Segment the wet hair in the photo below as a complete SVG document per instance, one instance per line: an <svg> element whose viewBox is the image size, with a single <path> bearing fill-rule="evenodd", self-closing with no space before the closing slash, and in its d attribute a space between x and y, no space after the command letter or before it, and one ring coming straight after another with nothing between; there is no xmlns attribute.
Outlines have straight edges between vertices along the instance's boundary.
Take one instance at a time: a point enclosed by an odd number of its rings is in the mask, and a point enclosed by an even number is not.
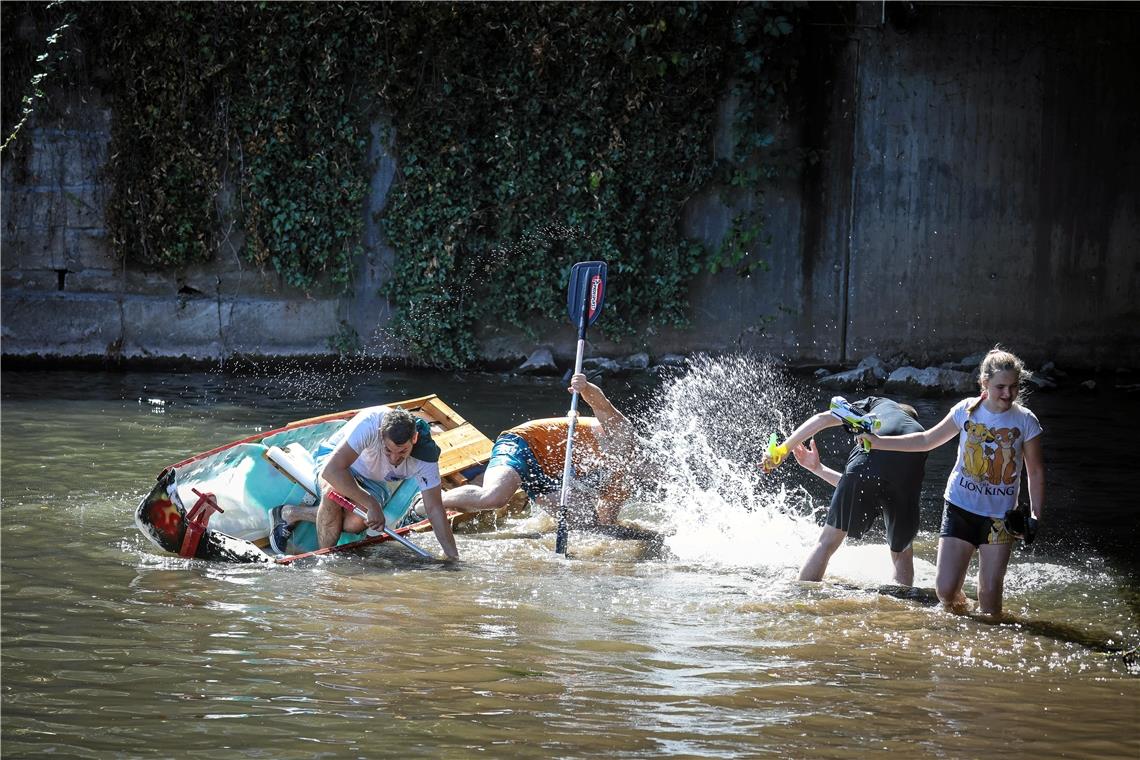
<svg viewBox="0 0 1140 760"><path fill-rule="evenodd" d="M906 403L896 402L898 407L908 415L917 421L918 417L917 410L912 406Z"/></svg>
<svg viewBox="0 0 1140 760"><path fill-rule="evenodd" d="M416 430L415 417L408 411L398 408L386 410L381 424L380 431L381 437L397 445L403 445L411 439Z"/></svg>

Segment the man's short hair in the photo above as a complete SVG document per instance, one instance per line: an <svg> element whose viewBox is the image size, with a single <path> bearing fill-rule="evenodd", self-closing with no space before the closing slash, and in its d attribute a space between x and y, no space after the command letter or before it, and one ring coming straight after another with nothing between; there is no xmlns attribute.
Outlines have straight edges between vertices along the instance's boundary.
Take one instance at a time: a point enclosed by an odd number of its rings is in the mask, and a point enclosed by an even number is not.
<svg viewBox="0 0 1140 760"><path fill-rule="evenodd" d="M898 407L907 414L917 421L918 418L918 414L916 409L912 406L906 403L896 402Z"/></svg>
<svg viewBox="0 0 1140 760"><path fill-rule="evenodd" d="M386 410L380 428L381 437L397 445L403 445L408 442L416 431L415 418L410 412L399 408Z"/></svg>

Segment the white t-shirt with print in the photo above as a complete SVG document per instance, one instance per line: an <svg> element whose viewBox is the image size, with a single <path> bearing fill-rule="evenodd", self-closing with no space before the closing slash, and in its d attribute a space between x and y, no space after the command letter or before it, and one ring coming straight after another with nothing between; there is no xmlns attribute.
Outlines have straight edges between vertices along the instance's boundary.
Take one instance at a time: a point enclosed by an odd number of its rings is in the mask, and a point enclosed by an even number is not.
<svg viewBox="0 0 1140 760"><path fill-rule="evenodd" d="M380 432L384 416L389 408L382 405L361 410L335 434L329 443L333 449L345 440L359 455L349 468L355 475L375 481L391 483L414 477L422 491L441 485L438 462L425 462L409 456L397 466L393 466L387 458Z"/></svg>
<svg viewBox="0 0 1140 760"><path fill-rule="evenodd" d="M978 399L968 398L955 405L950 412L960 431L957 461L947 483L944 499L968 512L1001 519L1008 510L1016 506L1021 482L1024 443L1035 438L1044 431L1032 411L1015 403L1008 411L998 414L987 411L983 403L970 412L966 409Z"/></svg>

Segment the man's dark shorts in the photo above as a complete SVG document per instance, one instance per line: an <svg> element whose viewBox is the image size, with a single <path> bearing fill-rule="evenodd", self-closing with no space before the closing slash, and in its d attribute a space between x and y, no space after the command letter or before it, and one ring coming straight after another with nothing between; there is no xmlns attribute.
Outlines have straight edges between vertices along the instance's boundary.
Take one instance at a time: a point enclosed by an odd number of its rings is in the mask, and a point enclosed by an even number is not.
<svg viewBox="0 0 1140 760"><path fill-rule="evenodd" d="M487 469L497 466L509 466L519 475L523 489L531 499L556 491L560 489L560 479L554 479L543 471L527 441L516 434L502 432L494 442Z"/></svg>
<svg viewBox="0 0 1140 760"><path fill-rule="evenodd" d="M856 472L847 472L843 477L833 494L826 524L846 532L850 538L859 538L870 528L879 514L883 513L887 538L891 551L900 553L911 544L918 531L920 489L908 484L900 485L895 481L871 475L863 475Z"/></svg>

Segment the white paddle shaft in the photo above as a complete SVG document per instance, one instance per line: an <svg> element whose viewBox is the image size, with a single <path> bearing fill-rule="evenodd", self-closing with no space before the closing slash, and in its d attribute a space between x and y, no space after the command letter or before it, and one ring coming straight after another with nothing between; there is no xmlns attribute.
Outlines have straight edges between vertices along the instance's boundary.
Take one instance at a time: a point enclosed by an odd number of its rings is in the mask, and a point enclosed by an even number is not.
<svg viewBox="0 0 1140 760"><path fill-rule="evenodd" d="M571 405L568 414L568 427L565 459L560 497L560 509L567 507L572 469L572 455L574 434L576 425L579 395L576 390L572 395ZM574 374L581 374L585 345L585 338L579 338L577 345Z"/></svg>
<svg viewBox="0 0 1140 760"><path fill-rule="evenodd" d="M368 516L365 510L339 493L333 492L329 497L343 508L352 512L361 518L367 525ZM385 526L381 532L424 558L432 558L431 554L417 545ZM373 536L381 534L368 527L365 534Z"/></svg>

